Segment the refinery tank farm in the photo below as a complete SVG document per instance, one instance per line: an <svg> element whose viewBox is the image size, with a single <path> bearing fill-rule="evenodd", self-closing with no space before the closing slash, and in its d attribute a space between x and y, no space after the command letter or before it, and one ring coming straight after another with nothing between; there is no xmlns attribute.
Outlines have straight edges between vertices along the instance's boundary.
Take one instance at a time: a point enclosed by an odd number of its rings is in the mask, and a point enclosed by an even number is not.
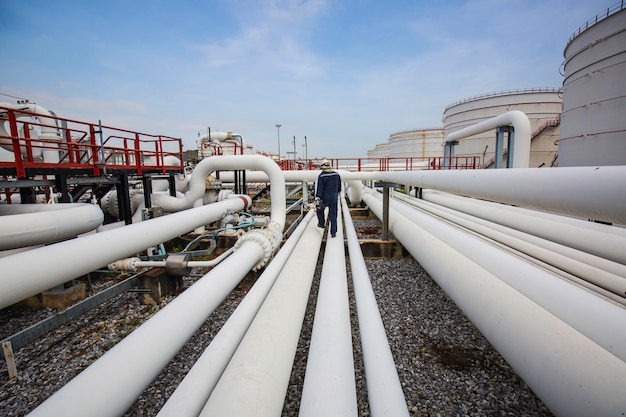
<svg viewBox="0 0 626 417"><path fill-rule="evenodd" d="M442 125L393 132L363 158L297 158L254 151L254 139L232 132L208 131L197 138L197 149L183 152L182 139L74 118L28 100L0 103L0 335L3 357L0 364L0 416L424 416L429 415L626 416L626 11L621 1L576 30L563 48L562 86L516 88L459 99L442 109ZM336 236L317 219L316 183L326 162L341 177Z"/></svg>

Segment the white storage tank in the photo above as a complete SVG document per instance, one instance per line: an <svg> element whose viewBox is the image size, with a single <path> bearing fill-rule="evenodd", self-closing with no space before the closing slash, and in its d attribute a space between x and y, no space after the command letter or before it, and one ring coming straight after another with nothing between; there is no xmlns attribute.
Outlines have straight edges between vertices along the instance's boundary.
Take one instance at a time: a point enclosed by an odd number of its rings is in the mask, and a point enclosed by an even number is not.
<svg viewBox="0 0 626 417"><path fill-rule="evenodd" d="M559 124L562 102L560 88L526 88L485 94L461 100L447 106L443 114L444 132L445 136L453 132L513 110L523 111L530 119L532 132L530 167L551 166L555 160L559 135ZM460 140L454 151L455 156L478 156L481 162L481 166L488 167L492 166L495 155L495 142L496 134L495 130L476 135ZM506 154L502 160L506 161Z"/></svg>
<svg viewBox="0 0 626 417"><path fill-rule="evenodd" d="M562 124L560 134L559 157L559 166L626 165L626 6L621 2L592 19L575 32L565 48Z"/></svg>
<svg viewBox="0 0 626 417"><path fill-rule="evenodd" d="M422 158L427 159L433 157L441 157L443 154L443 127L429 128L409 130L394 133L389 136L389 157L394 158L410 157L415 158Z"/></svg>
<svg viewBox="0 0 626 417"><path fill-rule="evenodd" d="M389 143L384 143L380 144L377 144L373 150L368 150L367 153L367 157L370 158L388 158L389 156Z"/></svg>

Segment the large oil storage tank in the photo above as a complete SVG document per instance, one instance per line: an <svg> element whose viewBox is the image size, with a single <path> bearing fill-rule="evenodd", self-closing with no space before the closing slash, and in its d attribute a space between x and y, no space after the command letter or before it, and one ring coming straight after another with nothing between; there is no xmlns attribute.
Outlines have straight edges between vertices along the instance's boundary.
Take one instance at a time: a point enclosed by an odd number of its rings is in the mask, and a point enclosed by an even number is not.
<svg viewBox="0 0 626 417"><path fill-rule="evenodd" d="M446 136L453 132L513 110L523 111L530 119L532 130L532 136L530 162L530 167L550 166L554 163L557 152L559 133L559 123L562 104L561 88L526 88L486 94L464 99L449 105L445 109L443 114L444 132ZM481 166L488 167L492 166L495 155L495 142L496 132L492 131L479 134L460 140L454 151L455 156L480 156Z"/></svg>
<svg viewBox="0 0 626 417"><path fill-rule="evenodd" d="M425 159L433 157L440 157L443 153L442 149L443 139L443 127L429 128L408 130L394 133L389 136L389 158L395 158L408 157Z"/></svg>
<svg viewBox="0 0 626 417"><path fill-rule="evenodd" d="M387 143L383 143L375 145L375 148L367 151L367 157L372 159L385 158L389 157L389 148L390 146L388 142Z"/></svg>
<svg viewBox="0 0 626 417"><path fill-rule="evenodd" d="M626 9L623 1L592 19L575 32L565 47L562 125L560 133L559 158L559 166L626 165Z"/></svg>

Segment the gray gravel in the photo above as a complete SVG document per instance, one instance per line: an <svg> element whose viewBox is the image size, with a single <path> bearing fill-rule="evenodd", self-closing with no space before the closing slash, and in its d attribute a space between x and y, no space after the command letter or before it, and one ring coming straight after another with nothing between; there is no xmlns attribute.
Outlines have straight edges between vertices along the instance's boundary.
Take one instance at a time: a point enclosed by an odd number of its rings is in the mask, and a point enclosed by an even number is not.
<svg viewBox="0 0 626 417"><path fill-rule="evenodd" d="M410 258L398 260L366 260L411 416L551 416L549 411L421 267L415 260ZM138 304L136 295L127 293L109 301L76 321L52 332L34 344L15 352L19 377L8 381L5 363L0 368L0 416L21 416L25 415L171 300L166 298L159 306L146 306ZM127 412L126 416L154 416L234 309L256 277L250 274L211 316ZM284 405L282 416L297 416L315 304L321 269L319 264L317 271ZM4 337L54 313L51 309L35 311L11 308L0 311L0 334ZM360 416L368 416L367 393L354 303L351 299L352 311L355 369ZM381 227L377 220L354 220L360 238L379 238L372 230ZM185 286L191 285L196 279L185 277ZM352 299L351 278L349 273L350 293Z"/></svg>

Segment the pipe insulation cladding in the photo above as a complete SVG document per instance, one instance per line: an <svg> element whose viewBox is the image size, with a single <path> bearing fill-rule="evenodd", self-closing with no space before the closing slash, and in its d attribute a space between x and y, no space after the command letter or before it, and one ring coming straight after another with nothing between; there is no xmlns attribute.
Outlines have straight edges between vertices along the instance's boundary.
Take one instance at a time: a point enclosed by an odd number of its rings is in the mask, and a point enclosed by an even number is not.
<svg viewBox="0 0 626 417"><path fill-rule="evenodd" d="M180 235L187 233L195 228L219 219L221 215L229 210L242 210L251 203L251 197L240 195L227 200L134 224L100 233L93 234L30 250L0 259L0 309L56 286L86 274L120 259L133 255L147 248L172 239Z"/></svg>
<svg viewBox="0 0 626 417"><path fill-rule="evenodd" d="M393 234L457 305L494 347L555 415L572 417L603 416L621 416L626 408L626 363L504 282L427 230L391 209L389 216L389 225ZM364 194L364 201L377 217L382 218L382 202L370 194Z"/></svg>
<svg viewBox="0 0 626 417"><path fill-rule="evenodd" d="M252 242L248 242L177 297L74 378L35 409L27 416L102 417L122 416L154 379L235 287L263 255L263 249Z"/></svg>
<svg viewBox="0 0 626 417"><path fill-rule="evenodd" d="M444 191L455 194L526 207L617 224L626 224L626 180L626 166L600 166L594 167L522 168L470 170L382 172L378 174L379 179L387 181Z"/></svg>

